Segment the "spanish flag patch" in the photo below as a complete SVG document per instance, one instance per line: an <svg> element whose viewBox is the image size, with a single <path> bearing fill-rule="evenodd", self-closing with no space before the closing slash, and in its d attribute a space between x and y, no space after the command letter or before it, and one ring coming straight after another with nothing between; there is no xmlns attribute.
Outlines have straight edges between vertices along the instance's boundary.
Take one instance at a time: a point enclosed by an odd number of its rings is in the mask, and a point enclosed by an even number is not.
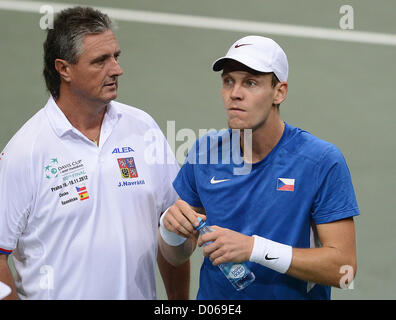
<svg viewBox="0 0 396 320"><path fill-rule="evenodd" d="M89 198L89 195L87 190L85 186L81 187L76 187L77 192L79 196L80 201L85 200Z"/></svg>

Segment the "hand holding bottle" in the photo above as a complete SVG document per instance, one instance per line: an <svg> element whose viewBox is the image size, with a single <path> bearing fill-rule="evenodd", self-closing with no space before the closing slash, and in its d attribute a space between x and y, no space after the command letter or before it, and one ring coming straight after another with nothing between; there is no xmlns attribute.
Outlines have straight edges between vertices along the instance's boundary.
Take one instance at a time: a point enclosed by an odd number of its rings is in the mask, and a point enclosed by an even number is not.
<svg viewBox="0 0 396 320"><path fill-rule="evenodd" d="M210 259L215 266L225 262L241 262L249 260L253 248L254 238L229 229L223 228L216 226L207 227L213 231L201 236L198 241L198 246L204 246L204 255Z"/></svg>
<svg viewBox="0 0 396 320"><path fill-rule="evenodd" d="M228 251L220 248L225 244L225 248L234 247L236 242L231 241L231 242L221 240L224 236L227 237L227 234L236 233L231 235L239 235L235 239L240 239L241 234L228 229L207 226L205 221L198 217L199 224L196 228L200 233L201 236L199 240L200 245L205 247L204 250L204 255L206 250L209 257L216 256L219 256L213 259L212 262L217 260L216 264L224 274L236 290L242 290L252 283L255 279L255 275L250 270L245 263L241 262L249 259L249 257L243 261L244 257L237 254L226 255L228 254L221 254ZM227 257L234 257L233 260L228 260ZM227 243L234 244L227 247ZM223 263L219 262L223 259ZM235 263L229 261L237 261Z"/></svg>

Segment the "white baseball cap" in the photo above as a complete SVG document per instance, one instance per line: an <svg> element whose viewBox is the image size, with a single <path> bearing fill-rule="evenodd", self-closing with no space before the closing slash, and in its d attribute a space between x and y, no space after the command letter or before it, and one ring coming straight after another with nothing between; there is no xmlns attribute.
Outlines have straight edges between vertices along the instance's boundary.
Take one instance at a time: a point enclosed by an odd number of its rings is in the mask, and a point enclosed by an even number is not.
<svg viewBox="0 0 396 320"><path fill-rule="evenodd" d="M280 46L272 39L260 36L252 36L247 36L236 41L230 48L225 56L218 59L214 62L212 67L215 72L222 70L227 59L235 60L254 70L261 72L274 72L277 77L280 81L287 81L288 77L288 62L286 54Z"/></svg>

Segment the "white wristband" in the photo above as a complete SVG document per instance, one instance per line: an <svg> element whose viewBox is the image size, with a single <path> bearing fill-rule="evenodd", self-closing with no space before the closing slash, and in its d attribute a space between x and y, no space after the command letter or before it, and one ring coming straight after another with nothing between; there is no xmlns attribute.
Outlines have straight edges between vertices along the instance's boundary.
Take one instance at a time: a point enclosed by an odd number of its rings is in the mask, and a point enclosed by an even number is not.
<svg viewBox="0 0 396 320"><path fill-rule="evenodd" d="M252 252L249 261L255 262L260 264L271 269L281 273L286 273L290 266L292 258L292 248L291 246L272 241L268 239L255 235L253 235L254 239L254 244Z"/></svg>
<svg viewBox="0 0 396 320"><path fill-rule="evenodd" d="M164 226L163 221L164 218L169 208L162 214L162 215L160 219L160 233L162 238L168 245L173 246L178 246L185 242L187 238L180 236L175 233L170 231Z"/></svg>

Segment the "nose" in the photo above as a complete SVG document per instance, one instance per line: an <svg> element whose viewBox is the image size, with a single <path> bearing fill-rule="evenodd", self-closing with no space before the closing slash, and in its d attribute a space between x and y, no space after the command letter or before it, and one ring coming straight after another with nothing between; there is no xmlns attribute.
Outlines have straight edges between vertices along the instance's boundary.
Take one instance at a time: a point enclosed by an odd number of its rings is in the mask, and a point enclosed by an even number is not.
<svg viewBox="0 0 396 320"><path fill-rule="evenodd" d="M110 71L110 76L113 77L117 77L122 75L123 73L123 72L118 60L114 58L112 58L111 66Z"/></svg>
<svg viewBox="0 0 396 320"><path fill-rule="evenodd" d="M239 100L243 99L243 94L242 89L240 84L236 83L235 83L231 90L230 94L230 98L233 100Z"/></svg>

